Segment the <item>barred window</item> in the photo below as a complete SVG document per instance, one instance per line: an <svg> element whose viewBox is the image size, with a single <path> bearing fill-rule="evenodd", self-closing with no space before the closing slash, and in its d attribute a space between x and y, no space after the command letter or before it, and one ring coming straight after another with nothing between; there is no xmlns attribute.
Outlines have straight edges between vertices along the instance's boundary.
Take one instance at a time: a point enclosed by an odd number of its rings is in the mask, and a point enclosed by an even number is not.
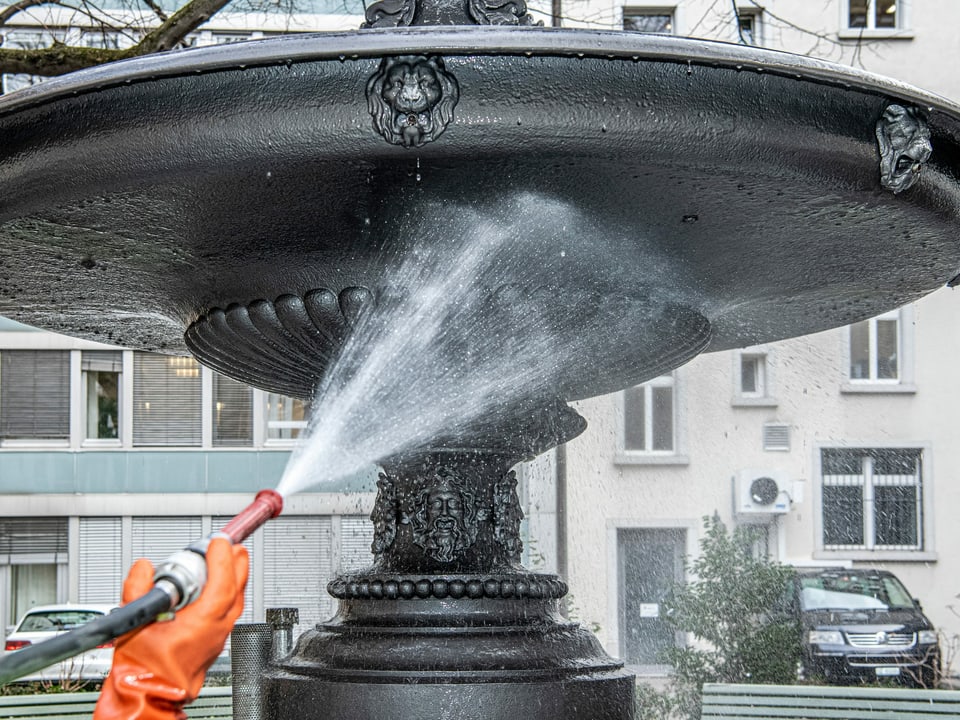
<svg viewBox="0 0 960 720"><path fill-rule="evenodd" d="M923 529L923 492L922 451L917 448L835 448L821 450L822 470L822 512L823 544L825 549L907 550L922 550L924 546Z"/></svg>

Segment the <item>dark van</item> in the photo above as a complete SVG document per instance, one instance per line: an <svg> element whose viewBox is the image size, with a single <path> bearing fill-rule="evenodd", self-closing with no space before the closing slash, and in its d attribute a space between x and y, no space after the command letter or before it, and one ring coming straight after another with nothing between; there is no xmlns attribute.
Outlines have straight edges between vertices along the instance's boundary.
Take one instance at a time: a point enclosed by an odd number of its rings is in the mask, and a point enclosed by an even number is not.
<svg viewBox="0 0 960 720"><path fill-rule="evenodd" d="M936 687L940 672L940 650L936 631L922 611L919 603L893 574L886 570L859 569L798 569L796 587L803 638L803 674L809 678L837 684L874 683L881 681L893 681L899 684L931 688Z"/></svg>

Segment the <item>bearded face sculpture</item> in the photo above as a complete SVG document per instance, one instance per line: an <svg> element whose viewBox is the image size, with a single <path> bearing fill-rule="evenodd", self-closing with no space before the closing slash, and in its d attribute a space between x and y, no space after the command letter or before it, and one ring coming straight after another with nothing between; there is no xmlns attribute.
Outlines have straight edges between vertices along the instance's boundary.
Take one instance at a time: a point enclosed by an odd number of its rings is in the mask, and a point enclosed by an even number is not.
<svg viewBox="0 0 960 720"><path fill-rule="evenodd" d="M453 110L459 98L459 90L455 78L445 71L442 59L419 56L399 56L384 58L377 73L370 78L367 85L368 108L373 120L375 129L390 143L410 147L418 147L437 138L453 119Z"/></svg>
<svg viewBox="0 0 960 720"><path fill-rule="evenodd" d="M474 496L448 470L442 469L434 476L434 482L420 493L415 502L412 531L414 543L422 548L427 555L441 562L451 562L473 545L477 537L476 508Z"/></svg>
<svg viewBox="0 0 960 720"><path fill-rule="evenodd" d="M882 186L897 194L909 188L917 181L922 166L930 157L932 150L930 139L930 132L925 122L914 109L894 104L888 106L877 123L876 132L881 157L880 168Z"/></svg>

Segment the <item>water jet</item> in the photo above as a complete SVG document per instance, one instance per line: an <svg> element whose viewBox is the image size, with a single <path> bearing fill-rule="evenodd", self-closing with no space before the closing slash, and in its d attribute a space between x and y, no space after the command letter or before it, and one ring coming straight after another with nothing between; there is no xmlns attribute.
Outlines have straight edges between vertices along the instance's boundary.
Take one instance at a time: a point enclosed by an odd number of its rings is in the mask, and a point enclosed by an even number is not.
<svg viewBox="0 0 960 720"><path fill-rule="evenodd" d="M309 398L345 363L349 381L364 377L372 318L394 318L394 327L409 334L420 285L396 283L397 268L412 263L457 273L464 265L431 252L470 233L478 218L500 224L501 241L465 279L473 299L441 315L441 356L419 386L420 416L441 418L382 449L372 568L331 582L339 614L302 636L293 654L272 663L262 680L268 717L440 717L629 718L633 712L633 679L586 632L559 617L564 581L520 566L520 512L512 466L577 436L585 422L566 403L640 383L706 352L773 341L858 321L921 297L955 277L960 266L960 107L906 85L839 66L781 53L681 38L533 28L522 3L404 1L372 4L365 29L355 33L289 37L138 59L86 71L0 100L0 247L6 257L0 279L17 278L17 298L0 297L0 313L51 330L161 352L187 353L225 374L273 392ZM515 359L522 380L503 393L485 392L481 411L457 422L438 405L493 358ZM532 351L522 341L540 332L558 352ZM389 418L394 394L367 399Z"/></svg>

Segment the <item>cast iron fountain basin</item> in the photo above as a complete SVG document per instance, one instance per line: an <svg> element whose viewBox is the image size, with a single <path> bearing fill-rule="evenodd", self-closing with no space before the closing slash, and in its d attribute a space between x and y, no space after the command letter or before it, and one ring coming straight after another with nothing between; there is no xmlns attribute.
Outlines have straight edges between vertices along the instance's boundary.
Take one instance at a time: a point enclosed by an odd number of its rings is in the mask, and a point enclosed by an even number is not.
<svg viewBox="0 0 960 720"><path fill-rule="evenodd" d="M474 290L488 298L477 310L490 334L468 340L496 349L510 347L511 331L532 313L565 354L561 364L547 352L535 359L543 386L503 399L510 408L401 456L384 458L375 511L374 567L330 583L342 606L336 618L303 635L297 650L263 675L268 717L371 717L384 711L400 717L613 719L632 716L633 680L585 631L561 621L558 602L567 589L559 578L532 575L520 566L520 508L512 465L578 435L584 423L564 402L618 390L675 368L698 353L772 341L855 322L921 297L959 274L960 106L877 76L787 54L679 38L606 32L440 27L292 37L180 52L103 66L0 99L0 313L46 329L139 349L193 354L227 375L268 390L309 398L364 314L412 300L417 289L394 285L394 270L437 238L467 236L479 217L508 222L536 207L541 228L504 244ZM426 16L446 23L446 5Z"/></svg>

